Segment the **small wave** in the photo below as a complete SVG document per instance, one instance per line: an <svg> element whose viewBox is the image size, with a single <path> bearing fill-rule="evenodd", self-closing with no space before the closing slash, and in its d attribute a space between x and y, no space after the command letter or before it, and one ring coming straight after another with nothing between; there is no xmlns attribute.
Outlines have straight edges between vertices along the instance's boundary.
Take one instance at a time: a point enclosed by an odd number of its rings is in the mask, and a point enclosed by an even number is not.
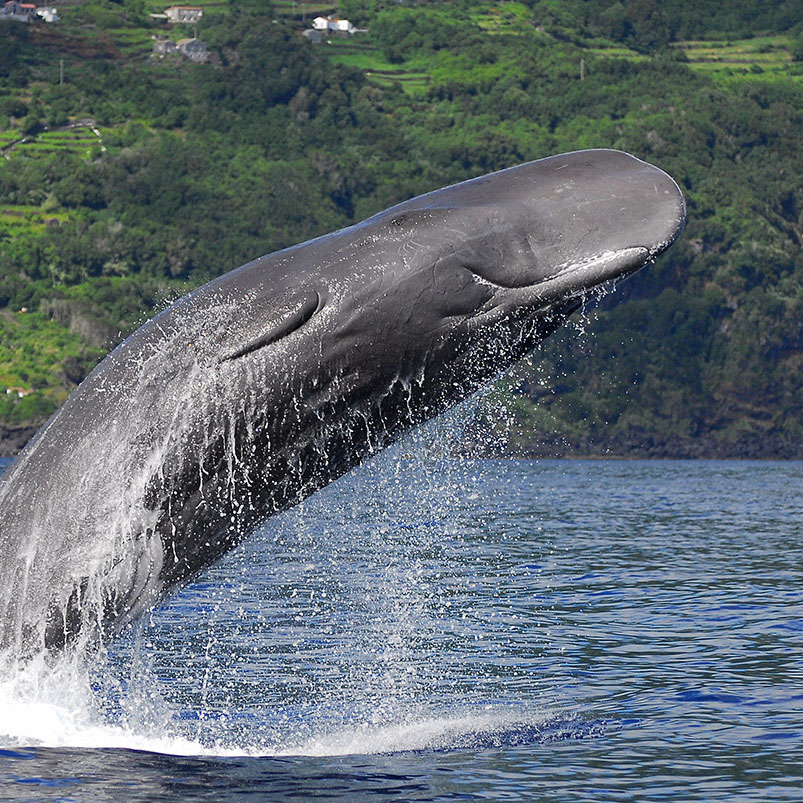
<svg viewBox="0 0 803 803"><path fill-rule="evenodd" d="M176 755L196 755L202 752L199 745L190 740L170 735L146 735L123 726L107 723L86 702L82 695L76 695L71 701L69 693L64 695L65 701L20 699L6 683L0 686L0 748L12 749L36 747L60 748L124 748Z"/></svg>
<svg viewBox="0 0 803 803"><path fill-rule="evenodd" d="M287 756L297 755L326 756L432 751L441 752L501 748L559 740L598 737L605 733L607 726L603 721L587 721L573 718L533 717L512 716L509 712L482 711L443 717L426 718L414 721L380 726L365 726L310 739L297 747L276 751L274 755Z"/></svg>
<svg viewBox="0 0 803 803"><path fill-rule="evenodd" d="M81 711L52 704L15 703L0 699L0 745L6 748L44 747L51 748L123 748L175 755L197 755L202 753L199 745L189 740L168 736L157 736L149 737L129 731L122 727L88 721Z"/></svg>
<svg viewBox="0 0 803 803"><path fill-rule="evenodd" d="M89 666L76 658L53 662L45 655L40 655L21 667L8 659L0 662L0 748L127 748L183 755L198 754L197 746L190 740L178 738L166 732L164 727L156 726L158 717L153 717L149 731L109 721L101 707L101 700L92 681ZM144 706L148 700L137 700ZM166 721L163 716L160 724Z"/></svg>
<svg viewBox="0 0 803 803"><path fill-rule="evenodd" d="M51 701L20 701L9 697L6 689L0 687L0 749L32 748L126 749L176 756L321 757L431 751L439 752L496 749L549 741L598 737L606 732L606 722L513 715L509 711L499 712L486 709L380 725L356 725L307 738L295 744L290 733L282 744L247 744L231 744L224 738L213 744L173 733L166 727L162 733L143 733L140 729L106 722L78 701L73 705Z"/></svg>

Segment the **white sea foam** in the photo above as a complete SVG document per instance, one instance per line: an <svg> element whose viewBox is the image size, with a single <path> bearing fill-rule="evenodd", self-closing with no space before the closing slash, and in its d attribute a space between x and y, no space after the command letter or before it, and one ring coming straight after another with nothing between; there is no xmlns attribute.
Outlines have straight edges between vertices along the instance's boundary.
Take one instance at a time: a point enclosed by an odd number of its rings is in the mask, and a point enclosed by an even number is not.
<svg viewBox="0 0 803 803"><path fill-rule="evenodd" d="M367 755L400 752L469 748L509 741L509 734L524 728L535 732L550 720L544 716L515 717L508 711L485 709L379 725L365 723L339 728L297 742L289 731L284 744L232 743L222 734L220 740L213 744L179 735L168 727L162 732L150 732L125 724L111 724L82 700L21 700L5 682L0 685L0 748L43 747L47 748L126 749L182 756L266 757Z"/></svg>
<svg viewBox="0 0 803 803"><path fill-rule="evenodd" d="M447 712L428 712L419 708L397 711L394 720L358 722L352 718L339 722L336 710L320 721L317 732L300 731L290 722L272 721L271 711L264 712L264 721L243 732L227 726L225 718L190 723L174 717L168 706L152 690L158 683L145 665L134 666L137 682L115 690L119 705L112 715L102 707L102 700L111 690L99 691L93 680L93 667L76 660L50 663L43 659L10 671L7 664L0 680L0 748L16 749L29 747L102 749L115 748L185 756L331 756L456 749L508 742L522 731L536 733L550 720L543 712L525 711L507 706L482 706ZM108 676L102 664L100 671Z"/></svg>
<svg viewBox="0 0 803 803"><path fill-rule="evenodd" d="M50 702L19 702L8 698L0 690L0 745L13 748L36 747L65 748L123 748L178 755L197 755L203 752L200 745L189 740L167 735L148 736L121 726L110 725L96 720L83 709Z"/></svg>

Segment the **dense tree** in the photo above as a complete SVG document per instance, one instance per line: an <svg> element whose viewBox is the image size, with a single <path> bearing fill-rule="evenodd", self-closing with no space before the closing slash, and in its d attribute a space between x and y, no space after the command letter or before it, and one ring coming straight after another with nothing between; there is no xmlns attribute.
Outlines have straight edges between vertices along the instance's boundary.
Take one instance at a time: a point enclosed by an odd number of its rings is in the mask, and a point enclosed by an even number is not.
<svg viewBox="0 0 803 803"><path fill-rule="evenodd" d="M664 46L675 37L730 32L788 29L793 24L783 3L738 2L738 13L704 0L696 10L677 0L533 1L530 20L556 35L551 37L528 24L490 35L475 22L475 5L468 2L360 9L386 59L427 74L415 93L333 62L287 27L242 5L205 17L199 33L220 58L219 65L159 64L102 55L68 69L65 84L32 80L30 93L8 78L0 115L40 126L70 117L103 119L105 150L17 153L0 168L0 201L12 209L34 210L37 220L0 226L0 304L8 313L25 307L52 324L91 334L93 347L137 324L163 293L179 293L179 282L197 283L256 256L351 223L391 204L438 186L562 150L600 146L626 149L669 170L687 194L690 218L685 236L662 261L622 285L617 306L607 299L587 311L582 337L571 331L551 342L519 372L507 397L511 424L500 436L525 451L538 450L546 425L578 448L698 454L709 453L800 453L803 278L802 90L798 81L739 74L714 80L694 72ZM0 75L42 75L56 55L13 35L0 46ZM585 38L602 36L651 53L650 58L614 59L593 55ZM132 27L133 5L92 0L79 8L87 21L97 8L103 19ZM64 353L50 373L62 391L79 371ZM43 332L31 324L30 338Z"/></svg>

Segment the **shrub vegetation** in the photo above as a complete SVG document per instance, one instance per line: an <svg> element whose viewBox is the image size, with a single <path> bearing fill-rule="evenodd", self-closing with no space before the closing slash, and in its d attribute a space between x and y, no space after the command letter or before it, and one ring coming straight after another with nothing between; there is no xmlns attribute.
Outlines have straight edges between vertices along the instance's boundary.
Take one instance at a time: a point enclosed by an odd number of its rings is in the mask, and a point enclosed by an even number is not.
<svg viewBox="0 0 803 803"><path fill-rule="evenodd" d="M115 339L129 331L163 300L254 257L351 223L398 201L442 185L560 151L591 147L622 148L663 167L678 180L687 196L690 220L685 235L666 257L619 288L629 303L602 302L586 311L582 329L555 337L496 393L510 412L503 427L493 415L500 443L527 453L556 449L556 443L591 452L801 456L801 365L803 361L803 72L798 65L802 29L790 3L747 0L732 2L541 0L514 3L462 0L399 5L388 0L341 0L341 11L370 32L317 47L300 37L305 9L236 0L208 7L197 32L216 57L212 64L149 60L149 37L160 32L142 0L92 0L63 8L62 21L51 26L5 23L0 47L0 273L1 379L35 390L17 401L0 389L0 421L39 421Z"/></svg>

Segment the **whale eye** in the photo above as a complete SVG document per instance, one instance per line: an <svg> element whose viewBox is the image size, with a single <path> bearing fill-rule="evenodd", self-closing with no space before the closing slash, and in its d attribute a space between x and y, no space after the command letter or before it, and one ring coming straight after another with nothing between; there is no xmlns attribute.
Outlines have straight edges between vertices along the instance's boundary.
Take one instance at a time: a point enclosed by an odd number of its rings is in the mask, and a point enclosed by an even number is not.
<svg viewBox="0 0 803 803"><path fill-rule="evenodd" d="M236 324L224 334L219 344L218 362L229 361L249 354L273 343L289 335L308 322L319 309L321 301L319 294L312 289L277 297L258 296L248 301L238 309L239 318Z"/></svg>

